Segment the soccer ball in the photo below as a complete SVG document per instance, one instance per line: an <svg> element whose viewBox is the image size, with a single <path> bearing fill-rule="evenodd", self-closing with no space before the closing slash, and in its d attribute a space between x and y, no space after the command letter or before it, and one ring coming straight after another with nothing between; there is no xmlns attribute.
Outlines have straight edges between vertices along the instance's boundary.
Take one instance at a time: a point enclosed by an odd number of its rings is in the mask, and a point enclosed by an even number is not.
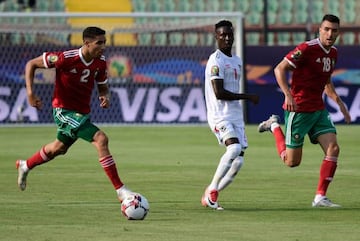
<svg viewBox="0 0 360 241"><path fill-rule="evenodd" d="M121 211L124 216L129 220L143 220L146 216L149 211L149 204L147 199L142 195L138 193L137 193L129 195L129 196L121 202Z"/></svg>

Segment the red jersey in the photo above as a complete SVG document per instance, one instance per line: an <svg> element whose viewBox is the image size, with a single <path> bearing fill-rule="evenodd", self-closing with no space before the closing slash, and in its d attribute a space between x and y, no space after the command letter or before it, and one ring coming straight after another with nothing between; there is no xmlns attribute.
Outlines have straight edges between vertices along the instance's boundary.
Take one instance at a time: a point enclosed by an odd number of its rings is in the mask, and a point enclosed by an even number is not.
<svg viewBox="0 0 360 241"><path fill-rule="evenodd" d="M55 108L62 108L84 114L88 114L90 111L90 105L91 97L95 82L98 84L103 84L107 83L106 61L104 56L94 59L90 62L86 62L82 55L81 48L79 49L70 50L62 52L44 52L43 57L44 65L48 68L56 68L56 74L55 87L51 105Z"/></svg>
<svg viewBox="0 0 360 241"><path fill-rule="evenodd" d="M335 64L337 60L337 49L331 46L330 50L326 50L321 44L319 39L314 39L300 44L286 55L285 58L294 68L292 75L291 86L291 93L298 107L297 112L312 112L324 109L325 105L322 96L325 86L329 81L334 70Z"/></svg>

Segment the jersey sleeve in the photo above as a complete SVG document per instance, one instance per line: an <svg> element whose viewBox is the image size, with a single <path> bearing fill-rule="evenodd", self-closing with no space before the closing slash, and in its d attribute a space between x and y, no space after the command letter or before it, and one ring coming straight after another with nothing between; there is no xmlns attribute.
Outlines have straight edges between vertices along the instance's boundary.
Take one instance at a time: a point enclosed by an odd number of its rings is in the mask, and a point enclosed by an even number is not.
<svg viewBox="0 0 360 241"><path fill-rule="evenodd" d="M211 58L208 63L210 68L210 80L219 79L224 79L224 68L223 70L221 62L218 57L217 59L215 56L215 58Z"/></svg>
<svg viewBox="0 0 360 241"><path fill-rule="evenodd" d="M307 47L306 43L302 43L289 52L285 57L285 58L289 63L292 67L296 68L299 63L301 63L304 55L305 50L306 52L306 47Z"/></svg>
<svg viewBox="0 0 360 241"><path fill-rule="evenodd" d="M44 52L43 55L43 62L46 68L54 68L59 66L60 65L61 65L63 59L63 55L62 52Z"/></svg>
<svg viewBox="0 0 360 241"><path fill-rule="evenodd" d="M107 66L106 61L104 56L103 55L100 59L100 61L99 66L100 64L99 70L96 75L95 79L97 84L107 84L108 80L107 75Z"/></svg>

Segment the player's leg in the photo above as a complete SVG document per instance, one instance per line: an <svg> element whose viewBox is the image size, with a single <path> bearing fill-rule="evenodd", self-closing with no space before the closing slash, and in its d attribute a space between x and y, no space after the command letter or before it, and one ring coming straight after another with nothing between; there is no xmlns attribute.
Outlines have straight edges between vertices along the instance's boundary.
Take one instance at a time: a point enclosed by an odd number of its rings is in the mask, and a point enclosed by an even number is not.
<svg viewBox="0 0 360 241"><path fill-rule="evenodd" d="M227 187L234 179L240 170L243 165L244 161L244 154L245 150L248 146L247 137L245 132L245 128L242 126L237 126L236 125L235 130L237 134L238 140L242 148L242 149L239 155L232 161L231 166L227 173L225 175L221 180L218 186L218 191L220 191ZM226 140L225 145L229 144Z"/></svg>
<svg viewBox="0 0 360 241"><path fill-rule="evenodd" d="M328 114L326 111L322 113L322 117L318 123L314 128L311 133L310 137L313 143L319 143L324 153L324 158L320 167L320 171L318 184L315 197L312 205L315 207L340 207L340 205L332 203L326 196L327 190L334 177L337 167L337 163L340 150L339 146L337 142L336 133L335 127L328 116ZM320 135L317 134L320 133Z"/></svg>
<svg viewBox="0 0 360 241"><path fill-rule="evenodd" d="M302 157L302 148L304 140L304 137L308 132L311 126L308 119L308 115L303 115L302 113L298 113L285 111L284 113L285 117L285 135L283 132L279 123L279 117L273 114L268 120L261 122L258 128L259 132L270 131L274 136L277 150L278 154L287 166L291 167L295 167L300 165Z"/></svg>
<svg viewBox="0 0 360 241"><path fill-rule="evenodd" d="M258 131L261 133L266 131L270 131L273 135L275 139L275 143L279 157L285 162L286 149L285 142L285 136L283 132L279 123L281 118L277 115L271 115L268 119L260 123L258 127Z"/></svg>
<svg viewBox="0 0 360 241"><path fill-rule="evenodd" d="M112 184L117 193L118 198L120 202L125 199L130 192L125 186L119 177L115 161L112 156L109 149L108 144L109 141L107 135L96 126L94 125L88 120L88 121L84 123L81 127L78 132L78 137L92 143L95 147L98 153L99 162Z"/></svg>
<svg viewBox="0 0 360 241"><path fill-rule="evenodd" d="M239 156L236 157L233 161L230 168L223 178L221 180L218 186L218 190L219 192L223 190L230 184L231 184L240 170L244 162L244 151L242 151Z"/></svg>
<svg viewBox="0 0 360 241"><path fill-rule="evenodd" d="M18 170L18 185L21 190L26 190L26 182L29 171L35 167L43 164L55 158L56 156L65 154L70 146L75 142L77 138L72 136L67 135L66 133L71 133L71 125L70 128L67 122L66 123L67 118L63 118L59 118L59 114L62 117L67 116L67 114L62 112L61 113L61 109L56 111L54 108L53 115L55 122L58 126L57 135L57 139L50 143L43 146L40 150L35 153L29 158L26 160L16 160L16 167Z"/></svg>
<svg viewBox="0 0 360 241"><path fill-rule="evenodd" d="M206 189L202 197L201 201L202 205L210 207L216 209L218 209L219 206L217 202L218 196L218 187L221 180L226 174L229 170L234 159L239 156L242 150L241 144L240 144L238 139L237 134L232 124L228 122L223 122L212 129L215 130L214 133L218 139L219 143L226 145L226 150L220 159L220 160L214 175L210 184Z"/></svg>
<svg viewBox="0 0 360 241"><path fill-rule="evenodd" d="M39 165L41 165L53 159L58 155L63 154L65 154L68 148L68 147L64 145L61 141L57 140L56 140L51 143L45 145L38 151L26 160L17 160L16 163L16 167L18 170L18 185L19 187L22 191L26 189L26 182L29 171Z"/></svg>

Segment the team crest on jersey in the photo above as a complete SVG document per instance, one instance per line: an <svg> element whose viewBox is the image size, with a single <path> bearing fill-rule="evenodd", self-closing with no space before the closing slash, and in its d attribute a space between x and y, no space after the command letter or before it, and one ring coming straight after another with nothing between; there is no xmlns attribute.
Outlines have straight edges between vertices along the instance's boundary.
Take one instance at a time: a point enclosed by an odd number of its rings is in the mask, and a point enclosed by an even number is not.
<svg viewBox="0 0 360 241"><path fill-rule="evenodd" d="M53 64L58 61L58 56L56 55L48 55L47 57L47 61L51 64Z"/></svg>
<svg viewBox="0 0 360 241"><path fill-rule="evenodd" d="M211 71L211 76L219 76L219 67L217 66L212 66Z"/></svg>
<svg viewBox="0 0 360 241"><path fill-rule="evenodd" d="M291 56L292 59L297 60L299 59L302 54L302 53L300 50L296 50Z"/></svg>

